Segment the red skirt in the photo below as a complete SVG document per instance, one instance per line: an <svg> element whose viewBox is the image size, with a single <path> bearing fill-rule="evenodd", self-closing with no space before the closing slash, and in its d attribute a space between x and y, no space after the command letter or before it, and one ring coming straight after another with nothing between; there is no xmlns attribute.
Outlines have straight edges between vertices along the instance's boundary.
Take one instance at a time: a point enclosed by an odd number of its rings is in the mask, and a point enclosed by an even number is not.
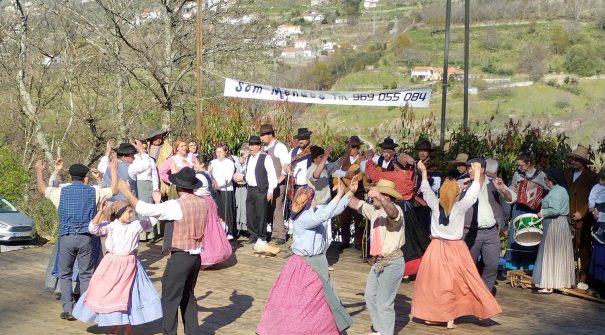
<svg viewBox="0 0 605 335"><path fill-rule="evenodd" d="M466 244L463 240L449 240L433 239L423 257L414 287L411 312L414 317L428 321L445 322L467 315L472 315L484 319L488 319L502 312L498 303L486 286L479 274Z"/></svg>
<svg viewBox="0 0 605 335"><path fill-rule="evenodd" d="M315 334L320 335L340 334L330 308L324 294L321 280L315 271L301 256L293 255L284 266L271 291L256 332L260 335L278 334L299 335Z"/></svg>

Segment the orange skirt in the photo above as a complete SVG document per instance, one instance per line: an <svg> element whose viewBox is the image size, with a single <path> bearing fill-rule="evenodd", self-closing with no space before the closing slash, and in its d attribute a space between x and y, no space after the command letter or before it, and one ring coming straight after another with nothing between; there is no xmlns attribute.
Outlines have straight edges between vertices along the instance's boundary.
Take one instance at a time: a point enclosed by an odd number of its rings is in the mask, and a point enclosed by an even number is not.
<svg viewBox="0 0 605 335"><path fill-rule="evenodd" d="M433 239L423 256L419 271L416 278L413 295L411 312L414 317L428 321L445 322L467 315L473 315L482 319L488 319L502 312L499 304L487 288L479 274L466 244L463 240L449 240Z"/></svg>

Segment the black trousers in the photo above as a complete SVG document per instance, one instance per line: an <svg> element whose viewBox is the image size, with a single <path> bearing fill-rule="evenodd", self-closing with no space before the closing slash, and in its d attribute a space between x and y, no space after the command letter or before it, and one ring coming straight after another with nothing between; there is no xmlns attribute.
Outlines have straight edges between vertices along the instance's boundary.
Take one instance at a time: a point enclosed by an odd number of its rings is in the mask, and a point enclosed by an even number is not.
<svg viewBox="0 0 605 335"><path fill-rule="evenodd" d="M181 316L183 321L185 334L190 335L197 334L198 322L197 302L194 294L194 290L201 265L200 255L192 255L186 252L172 252L165 269L162 279L162 294L161 298L163 315L162 326L164 335L176 335L178 323L178 310L180 306Z"/></svg>
<svg viewBox="0 0 605 335"><path fill-rule="evenodd" d="M267 231L266 227L268 220L268 212L270 204L266 199L267 191L256 187L249 187L248 190L246 200L246 209L247 227L250 234L250 238L254 239L259 238L265 241L267 240Z"/></svg>

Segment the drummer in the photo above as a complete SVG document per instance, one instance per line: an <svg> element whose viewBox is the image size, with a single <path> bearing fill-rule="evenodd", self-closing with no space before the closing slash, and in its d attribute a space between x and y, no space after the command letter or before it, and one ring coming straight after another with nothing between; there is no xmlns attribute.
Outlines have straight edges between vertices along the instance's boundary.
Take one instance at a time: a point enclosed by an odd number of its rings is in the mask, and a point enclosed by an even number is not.
<svg viewBox="0 0 605 335"><path fill-rule="evenodd" d="M494 285L496 281L500 255L501 246L499 236L500 228L504 225L505 219L504 213L499 193L497 187L503 188L503 184L496 186L490 179L486 177L486 161L482 158L471 158L466 163L468 174L472 176L473 172L472 163L479 163L481 168L480 181L480 190L476 203L466 212L465 219L465 241L470 250L473 260L475 263L480 255L484 265L482 272L482 278L489 290L493 293Z"/></svg>
<svg viewBox="0 0 605 335"><path fill-rule="evenodd" d="M522 183L535 183L538 188L546 188L545 180L546 176L544 172L539 170L535 165L531 154L527 153L522 153L517 156L516 161L517 169L514 173L510 188L497 188L507 203L513 204L512 218L516 218L520 215L531 213L537 214L540 208L533 209L528 206L526 200L534 200L539 202L542 199L528 199L529 197L519 194L519 185ZM538 246L533 246L529 247L520 245L514 241L515 231L514 225L509 225L507 249L505 257L507 262L505 266L509 269L522 269L533 270L536 257L538 250ZM500 181L495 184L501 183L501 179Z"/></svg>

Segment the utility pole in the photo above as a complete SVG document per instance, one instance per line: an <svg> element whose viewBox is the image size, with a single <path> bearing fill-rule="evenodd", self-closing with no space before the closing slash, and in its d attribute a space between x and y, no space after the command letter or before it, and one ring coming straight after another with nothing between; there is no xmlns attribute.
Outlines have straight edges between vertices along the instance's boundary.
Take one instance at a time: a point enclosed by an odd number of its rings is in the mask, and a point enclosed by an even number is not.
<svg viewBox="0 0 605 335"><path fill-rule="evenodd" d="M203 117L202 110L203 112L202 103L202 86L203 82L202 77L202 54L203 50L202 45L202 33L203 23L202 12L203 0L197 0L196 5L196 69L195 73L196 77L196 135L200 136L203 128L202 115Z"/></svg>
<svg viewBox="0 0 605 335"><path fill-rule="evenodd" d="M445 139L446 108L447 96L448 67L449 50L450 34L450 27L451 5L451 0L447 0L446 5L446 13L445 36L444 57L444 61L442 79L442 100L441 123L440 142L440 146L443 150Z"/></svg>
<svg viewBox="0 0 605 335"><path fill-rule="evenodd" d="M468 110L469 98L468 94L469 88L469 56L470 34L470 0L465 0L465 29L464 52L464 94L463 117L463 129L466 131L468 128Z"/></svg>

